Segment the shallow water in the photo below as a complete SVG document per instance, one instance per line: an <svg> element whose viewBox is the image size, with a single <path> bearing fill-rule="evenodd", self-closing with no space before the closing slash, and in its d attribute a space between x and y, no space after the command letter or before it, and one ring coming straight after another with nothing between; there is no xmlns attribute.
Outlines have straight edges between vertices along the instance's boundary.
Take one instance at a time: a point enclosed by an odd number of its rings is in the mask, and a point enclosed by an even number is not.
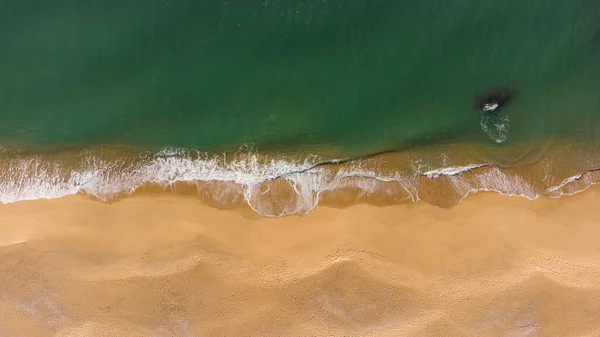
<svg viewBox="0 0 600 337"><path fill-rule="evenodd" d="M469 195L483 190L535 199L541 196L554 197L581 192L600 181L600 159L598 148L586 144L546 142L528 146L499 149L466 144L424 147L369 156L330 161L317 156L270 154L262 154L249 147L220 155L181 149L165 149L159 152L135 152L125 149L105 147L90 149L37 153L9 151L5 153L0 161L0 202L7 203L44 198L51 199L82 193L96 200L112 203L137 193L171 193L197 196L202 202L218 208L227 209L248 205L260 215L271 217L306 214L320 204L341 207L362 203L385 205L422 201L442 207L453 207Z"/></svg>

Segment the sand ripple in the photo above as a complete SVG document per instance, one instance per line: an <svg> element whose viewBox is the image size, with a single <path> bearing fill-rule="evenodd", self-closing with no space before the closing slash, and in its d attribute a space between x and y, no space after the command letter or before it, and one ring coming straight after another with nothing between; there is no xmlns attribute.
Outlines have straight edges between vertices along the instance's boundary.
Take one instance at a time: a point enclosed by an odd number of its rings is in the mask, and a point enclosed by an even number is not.
<svg viewBox="0 0 600 337"><path fill-rule="evenodd" d="M171 196L130 198L114 205L99 204L80 197L19 203L2 206L0 232L15 236L28 232L26 241L0 247L0 334L4 336L204 336L233 335L274 336L474 336L592 336L599 333L596 322L600 321L600 264L598 260L600 233L596 227L600 216L590 207L600 201L600 192L594 189L573 197L532 201L487 194L470 198L450 211L423 204L402 205L382 208L360 205L345 209L319 208L305 217L263 219L250 210L220 211L197 203L193 198Z"/></svg>

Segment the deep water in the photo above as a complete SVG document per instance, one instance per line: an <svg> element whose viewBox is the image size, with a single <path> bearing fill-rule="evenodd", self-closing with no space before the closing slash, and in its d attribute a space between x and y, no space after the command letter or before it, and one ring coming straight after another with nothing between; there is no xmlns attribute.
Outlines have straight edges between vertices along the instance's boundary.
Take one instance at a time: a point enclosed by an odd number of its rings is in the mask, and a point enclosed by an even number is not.
<svg viewBox="0 0 600 337"><path fill-rule="evenodd" d="M220 1L162 0L76 1L8 0L0 3L0 139L3 143L49 148L106 144L158 149L168 146L220 152L253 142L260 150L280 152L335 150L351 155L430 144L466 142L505 146L558 137L576 138L586 142L596 142L600 128L600 7L598 1L522 0L495 1L443 0L414 1L392 0L238 0ZM517 95L495 116L482 116L474 106L477 97L504 85L516 88Z"/></svg>

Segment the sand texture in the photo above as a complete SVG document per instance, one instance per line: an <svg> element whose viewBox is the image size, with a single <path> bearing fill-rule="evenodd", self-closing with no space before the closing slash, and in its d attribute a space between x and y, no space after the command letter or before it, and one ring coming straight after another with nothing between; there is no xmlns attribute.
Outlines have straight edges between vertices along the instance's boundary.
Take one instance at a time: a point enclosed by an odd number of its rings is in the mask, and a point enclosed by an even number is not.
<svg viewBox="0 0 600 337"><path fill-rule="evenodd" d="M109 205L74 196L53 200L29 201L0 206L0 336L430 336L599 336L600 332L600 189L594 187L584 193L564 198L530 200L487 193L471 196L450 211L422 203L384 207L358 205L342 209L319 207L305 217L263 218L248 209L223 211L203 205L195 198L171 195L137 196Z"/></svg>

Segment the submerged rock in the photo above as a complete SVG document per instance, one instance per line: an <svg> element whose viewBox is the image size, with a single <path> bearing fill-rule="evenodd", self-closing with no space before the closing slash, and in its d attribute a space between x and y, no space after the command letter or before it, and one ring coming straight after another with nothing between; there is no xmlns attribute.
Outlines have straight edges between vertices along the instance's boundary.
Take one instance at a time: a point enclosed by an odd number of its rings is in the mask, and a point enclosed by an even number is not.
<svg viewBox="0 0 600 337"><path fill-rule="evenodd" d="M480 112L485 113L495 113L500 109L513 98L516 93L516 89L512 88L505 87L501 87L493 90L484 95L480 97L476 101L476 107Z"/></svg>

